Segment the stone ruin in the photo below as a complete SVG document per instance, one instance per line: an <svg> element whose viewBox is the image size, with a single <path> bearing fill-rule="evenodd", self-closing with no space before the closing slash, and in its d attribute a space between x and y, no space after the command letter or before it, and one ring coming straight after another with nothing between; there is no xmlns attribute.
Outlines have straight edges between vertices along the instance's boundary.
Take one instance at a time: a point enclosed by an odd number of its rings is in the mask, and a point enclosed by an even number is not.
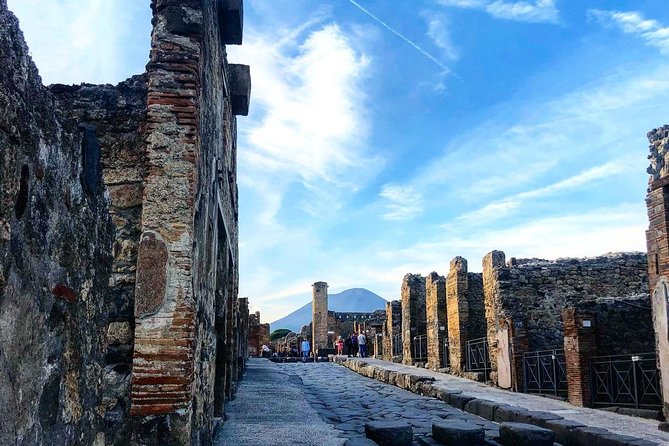
<svg viewBox="0 0 669 446"><path fill-rule="evenodd" d="M260 317L260 312L256 310L255 314L250 314L249 317L248 346L248 355L251 356L258 357L262 356L262 345L270 346L270 324L266 323L262 325Z"/></svg>
<svg viewBox="0 0 669 446"><path fill-rule="evenodd" d="M554 355L563 355L564 390L573 404L591 405L590 360L599 355L629 355L653 351L652 319L648 299L647 256L641 253L609 254L595 258L546 260L536 259L506 259L504 252L494 251L483 257L483 274L468 272L468 262L462 257L453 258L446 278L433 272L428 277L412 274L405 275L401 288L402 300L388 303L387 317L383 332L384 360L417 365L491 383L497 386L516 391L525 391L528 384L524 371L527 355L550 352ZM402 345L401 351L396 345L399 341Z"/></svg>
<svg viewBox="0 0 669 446"><path fill-rule="evenodd" d="M242 0L152 0L153 22L150 59L145 72L116 85L43 86L16 19L4 0L0 0L0 146L0 420L0 444L210 444L217 419L223 418L226 399L232 397L247 358L248 299L238 297L238 199L236 169L236 116L248 113L250 87L249 66L228 64L225 45L242 43Z"/></svg>

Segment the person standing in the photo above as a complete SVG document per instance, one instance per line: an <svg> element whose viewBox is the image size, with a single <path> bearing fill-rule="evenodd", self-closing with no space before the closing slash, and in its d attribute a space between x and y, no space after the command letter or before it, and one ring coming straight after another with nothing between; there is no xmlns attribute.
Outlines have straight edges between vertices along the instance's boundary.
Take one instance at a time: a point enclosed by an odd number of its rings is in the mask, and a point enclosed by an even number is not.
<svg viewBox="0 0 669 446"><path fill-rule="evenodd" d="M343 352L344 342L341 336L340 335L336 343L337 353L338 355L342 355Z"/></svg>
<svg viewBox="0 0 669 446"><path fill-rule="evenodd" d="M302 362L306 362L306 361L309 356L310 348L310 344L308 340L304 339L301 344Z"/></svg>
<svg viewBox="0 0 669 446"><path fill-rule="evenodd" d="M357 334L354 332L353 332L350 337L351 342L352 346L352 356L355 357L358 355L358 347Z"/></svg>
<svg viewBox="0 0 669 446"><path fill-rule="evenodd" d="M363 331L358 336L357 340L358 342L359 349L360 355L361 358L365 358L367 356L367 352L366 337Z"/></svg>
<svg viewBox="0 0 669 446"><path fill-rule="evenodd" d="M344 355L351 357L352 355L352 346L351 337L347 335L345 340L344 341Z"/></svg>

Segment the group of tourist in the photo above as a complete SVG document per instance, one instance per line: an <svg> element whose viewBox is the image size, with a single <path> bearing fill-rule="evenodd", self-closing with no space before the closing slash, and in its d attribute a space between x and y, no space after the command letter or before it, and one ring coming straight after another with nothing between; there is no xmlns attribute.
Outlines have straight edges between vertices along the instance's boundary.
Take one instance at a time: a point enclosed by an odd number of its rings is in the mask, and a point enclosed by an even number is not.
<svg viewBox="0 0 669 446"><path fill-rule="evenodd" d="M349 357L359 356L363 358L367 356L367 341L364 332L357 334L354 332L349 336L342 338L341 335L335 343L335 347L338 355L345 355Z"/></svg>

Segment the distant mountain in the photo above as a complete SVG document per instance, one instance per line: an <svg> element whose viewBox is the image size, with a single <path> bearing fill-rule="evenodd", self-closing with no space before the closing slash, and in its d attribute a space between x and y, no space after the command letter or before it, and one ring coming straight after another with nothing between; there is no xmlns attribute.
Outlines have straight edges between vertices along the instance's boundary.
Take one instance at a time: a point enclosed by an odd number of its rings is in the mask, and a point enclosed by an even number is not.
<svg viewBox="0 0 669 446"><path fill-rule="evenodd" d="M374 293L366 289L360 288L354 288L335 294L328 294L328 309L332 311L343 312L361 312L370 313L377 310L385 310L386 300ZM310 302L292 313L270 324L271 331L282 328L287 328L297 333L303 326L310 323L312 319L312 302Z"/></svg>

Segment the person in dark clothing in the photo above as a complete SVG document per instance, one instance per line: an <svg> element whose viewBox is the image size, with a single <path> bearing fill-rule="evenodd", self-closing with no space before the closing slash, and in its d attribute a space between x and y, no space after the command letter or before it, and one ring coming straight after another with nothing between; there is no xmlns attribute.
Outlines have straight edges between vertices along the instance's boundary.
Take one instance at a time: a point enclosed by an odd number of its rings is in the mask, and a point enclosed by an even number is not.
<svg viewBox="0 0 669 446"><path fill-rule="evenodd" d="M344 355L346 355L349 357L351 357L352 347L351 340L352 339L348 336L347 335L344 341Z"/></svg>
<svg viewBox="0 0 669 446"><path fill-rule="evenodd" d="M356 357L358 353L358 344L357 335L355 332L351 334L350 339L352 346L352 351L351 353L353 357Z"/></svg>

